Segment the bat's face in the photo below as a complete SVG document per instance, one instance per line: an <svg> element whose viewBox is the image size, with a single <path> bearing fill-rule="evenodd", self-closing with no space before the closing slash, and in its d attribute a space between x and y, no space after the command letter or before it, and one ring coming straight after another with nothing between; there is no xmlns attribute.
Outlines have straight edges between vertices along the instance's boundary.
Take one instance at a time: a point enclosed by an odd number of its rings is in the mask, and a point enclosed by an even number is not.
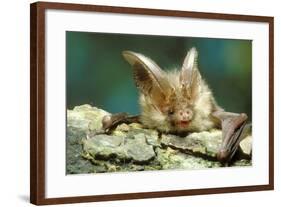
<svg viewBox="0 0 281 207"><path fill-rule="evenodd" d="M170 124L175 130L176 131L187 131L192 121L194 114L192 107L187 104L178 103L178 104L172 107L171 106L167 112L167 119L169 120Z"/></svg>
<svg viewBox="0 0 281 207"><path fill-rule="evenodd" d="M195 116L195 112L194 103L189 99L181 93L181 88L173 93L173 95L171 95L169 100L167 101L167 105L157 110L159 113L163 114L164 119L162 119L162 122L167 124L168 125L170 130L168 131L177 132L188 132L191 126L192 126L192 122Z"/></svg>

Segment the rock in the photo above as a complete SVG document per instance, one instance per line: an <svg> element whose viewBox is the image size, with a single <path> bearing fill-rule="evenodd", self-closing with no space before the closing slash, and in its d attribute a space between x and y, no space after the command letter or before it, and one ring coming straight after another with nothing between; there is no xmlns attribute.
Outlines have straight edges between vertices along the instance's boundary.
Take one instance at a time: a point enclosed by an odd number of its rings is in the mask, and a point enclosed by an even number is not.
<svg viewBox="0 0 281 207"><path fill-rule="evenodd" d="M81 144L81 140L86 136L85 132L76 128L70 127L68 127L66 133L67 137L66 142L66 158L67 156L66 163L66 170L67 174L73 174L90 173L94 171L95 166L93 166L91 162L87 159L83 159L82 155L83 153L83 149Z"/></svg>
<svg viewBox="0 0 281 207"><path fill-rule="evenodd" d="M145 135L145 139L147 143L149 145L161 147L161 145L158 132L156 130L148 129L144 129L141 124L136 123L134 123L129 125L125 124L122 124L117 127L112 133L112 135L125 137L128 139L133 138L137 135L142 134L140 135Z"/></svg>
<svg viewBox="0 0 281 207"><path fill-rule="evenodd" d="M148 145L146 141L146 137L145 134L136 134L134 137L134 139L128 139L127 142L124 147L126 149L127 153L127 155L133 159L135 163L146 163L151 160L155 157L155 153L152 145Z"/></svg>
<svg viewBox="0 0 281 207"><path fill-rule="evenodd" d="M243 153L247 155L251 155L252 151L252 136L248 135L250 136L248 136L240 142L240 148Z"/></svg>
<svg viewBox="0 0 281 207"><path fill-rule="evenodd" d="M85 131L89 129L93 131L101 129L102 125L102 119L104 116L109 114L109 113L101 109L96 108L91 106L87 104L84 105L79 106L75 106L73 110L67 110L67 126L69 127L73 127L78 128Z"/></svg>
<svg viewBox="0 0 281 207"><path fill-rule="evenodd" d="M175 148L190 154L190 153L197 154L204 156L208 156L214 158L215 158L222 140L222 135L220 130L213 130L209 132L207 131L195 133L192 133L185 137L181 137L169 134L163 134L162 137L161 142L164 146L168 146L172 148Z"/></svg>
<svg viewBox="0 0 281 207"><path fill-rule="evenodd" d="M119 125L118 125L114 131L128 132L130 130L130 126L124 123Z"/></svg>
<svg viewBox="0 0 281 207"><path fill-rule="evenodd" d="M73 110L67 110L66 166L67 174L114 172L141 171L145 170L190 169L198 169L224 167L216 160L216 155L222 141L222 134L221 130L215 129L208 131L195 133L191 133L183 137L170 134L161 134L157 131L152 129L147 129L138 123L126 124L121 124L109 134L96 134L101 132L102 122L102 118L109 113L101 109L87 105L76 106ZM240 143L240 153L237 153L236 160L230 166L251 166L252 137L249 132L247 137Z"/></svg>
<svg viewBox="0 0 281 207"><path fill-rule="evenodd" d="M97 135L89 139L84 140L83 143L83 147L84 151L88 153L95 159L99 159L106 160L117 157L123 159L126 157L126 152L122 149L120 147L121 143L125 140L124 139L123 137L104 135Z"/></svg>
<svg viewBox="0 0 281 207"><path fill-rule="evenodd" d="M238 160L234 162L231 166L234 167L238 167L251 166L252 165L252 161L248 159L240 159L242 160Z"/></svg>
<svg viewBox="0 0 281 207"><path fill-rule="evenodd" d="M155 153L152 146L147 144L144 134L138 134L132 139L126 139L126 143L124 137L104 135L97 135L89 139L84 140L83 144L85 152L89 153L94 159L100 160L104 160L115 159L115 162L125 162L131 160L137 163L143 163L147 162L155 157Z"/></svg>
<svg viewBox="0 0 281 207"><path fill-rule="evenodd" d="M221 130L214 129L214 130L195 133L190 134L185 137L181 137L169 134L162 134L161 145L168 146L175 149L179 149L179 150L187 153L209 158L210 159L216 159L216 155L218 151L222 141L222 134ZM251 158L252 142L252 136L248 135L240 144L240 153L245 157Z"/></svg>
<svg viewBox="0 0 281 207"><path fill-rule="evenodd" d="M137 123L133 123L129 124L130 128L133 129L143 129L143 126L141 124Z"/></svg>
<svg viewBox="0 0 281 207"><path fill-rule="evenodd" d="M157 148L157 159L162 167L162 169L200 169L204 168L221 167L221 165L219 162L215 161L204 160L203 158L193 156L183 153L180 152L169 147L167 149L163 149Z"/></svg>

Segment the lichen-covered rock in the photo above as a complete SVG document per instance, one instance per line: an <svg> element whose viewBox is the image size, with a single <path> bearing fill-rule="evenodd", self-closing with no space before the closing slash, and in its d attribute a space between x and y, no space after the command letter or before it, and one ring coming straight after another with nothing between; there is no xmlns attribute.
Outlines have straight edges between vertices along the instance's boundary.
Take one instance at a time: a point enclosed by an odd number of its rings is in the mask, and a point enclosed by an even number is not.
<svg viewBox="0 0 281 207"><path fill-rule="evenodd" d="M144 128L140 123L125 124L121 124L109 134L100 134L102 126L102 118L110 113L89 105L76 106L73 110L67 110L67 151L66 155L67 173L85 173L135 171L152 170L183 169L195 169L223 167L216 159L216 154L222 141L222 134L221 130L215 129L203 132L191 133L184 137L168 134L161 134L156 130ZM252 138L250 135L240 143L240 152L241 156L236 156L238 160L234 161L230 166L247 166L251 165Z"/></svg>
<svg viewBox="0 0 281 207"><path fill-rule="evenodd" d="M114 162L127 162L131 160L136 163L144 163L149 161L155 157L155 153L153 149L153 146L146 143L146 139L144 134L138 134L131 138L125 138L121 136L97 135L83 141L84 151L90 154L93 159L102 160L110 160L115 159Z"/></svg>
<svg viewBox="0 0 281 207"><path fill-rule="evenodd" d="M235 161L234 161L231 166L232 167L240 167L251 166L252 164L252 163L251 159L240 159Z"/></svg>
<svg viewBox="0 0 281 207"><path fill-rule="evenodd" d="M252 136L250 135L248 136L240 142L240 147L242 152L247 155L251 155L252 151Z"/></svg>
<svg viewBox="0 0 281 207"><path fill-rule="evenodd" d="M127 141L124 145L125 150L126 148L127 155L133 159L135 163L146 163L151 160L155 157L155 153L152 145L149 145L146 141L146 135L141 133L139 134L134 135L134 139L127 139Z"/></svg>
<svg viewBox="0 0 281 207"><path fill-rule="evenodd" d="M200 169L204 168L221 167L221 165L219 162L215 161L206 160L200 157L196 157L188 154L183 153L177 150L173 149L169 147L166 149L157 148L156 153L157 151L157 159L162 167L162 169Z"/></svg>
<svg viewBox="0 0 281 207"><path fill-rule="evenodd" d="M126 153L124 149L119 146L124 142L124 138L123 137L104 135L106 134L103 135L97 135L83 141L84 151L88 153L95 159L110 160L108 159L119 157L117 158L125 159L126 157Z"/></svg>
<svg viewBox="0 0 281 207"><path fill-rule="evenodd" d="M74 127L85 131L90 129L91 130L97 130L101 129L102 125L102 119L104 116L109 114L109 113L101 109L96 108L91 106L87 104L79 106L75 106L73 110L67 110L67 127Z"/></svg>
<svg viewBox="0 0 281 207"><path fill-rule="evenodd" d="M90 173L94 171L95 165L94 167L90 161L86 159L82 159L81 155L83 151L81 140L86 137L86 135L84 131L77 128L69 127L67 127L66 136L67 134L66 141L66 158L67 156L66 163L66 170L67 174L73 174Z"/></svg>
<svg viewBox="0 0 281 207"><path fill-rule="evenodd" d="M208 131L192 133L188 135L185 137L180 137L175 135L167 134L163 134L162 136L161 143L165 146L167 146L178 149L185 152L190 153L209 156L215 158L222 140L222 134L220 130L213 130L208 132Z"/></svg>

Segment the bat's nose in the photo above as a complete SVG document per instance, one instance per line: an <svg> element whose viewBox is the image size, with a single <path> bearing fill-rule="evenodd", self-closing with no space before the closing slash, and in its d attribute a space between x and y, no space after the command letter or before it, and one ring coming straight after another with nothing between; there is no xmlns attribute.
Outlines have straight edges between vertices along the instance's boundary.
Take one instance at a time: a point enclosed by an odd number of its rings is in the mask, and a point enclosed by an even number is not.
<svg viewBox="0 0 281 207"><path fill-rule="evenodd" d="M182 120L191 120L192 118L192 111L190 110L181 110L179 113L180 116Z"/></svg>

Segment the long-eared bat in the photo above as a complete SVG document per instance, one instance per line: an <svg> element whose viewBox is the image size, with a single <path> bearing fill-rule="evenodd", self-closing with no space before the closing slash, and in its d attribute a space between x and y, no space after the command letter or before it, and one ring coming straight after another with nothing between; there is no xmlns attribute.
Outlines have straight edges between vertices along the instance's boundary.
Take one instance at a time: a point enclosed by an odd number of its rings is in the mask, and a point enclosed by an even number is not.
<svg viewBox="0 0 281 207"><path fill-rule="evenodd" d="M130 51L125 51L122 53L124 58L129 62L133 69L133 75L135 83L140 93L139 102L142 113L138 116L130 116L124 113L110 115L103 117L103 128L107 130L121 123L140 122L146 127L156 129L160 132L165 133L183 134L184 133L205 131L214 128L222 128L223 141L217 155L218 160L222 162L229 162L236 152L240 142L244 138L242 134L247 119L247 115L243 113L239 114L224 111L216 102L211 90L201 76L198 67L198 54L197 49L193 48L188 51L180 70L170 71L164 71L151 59L141 54Z"/></svg>

